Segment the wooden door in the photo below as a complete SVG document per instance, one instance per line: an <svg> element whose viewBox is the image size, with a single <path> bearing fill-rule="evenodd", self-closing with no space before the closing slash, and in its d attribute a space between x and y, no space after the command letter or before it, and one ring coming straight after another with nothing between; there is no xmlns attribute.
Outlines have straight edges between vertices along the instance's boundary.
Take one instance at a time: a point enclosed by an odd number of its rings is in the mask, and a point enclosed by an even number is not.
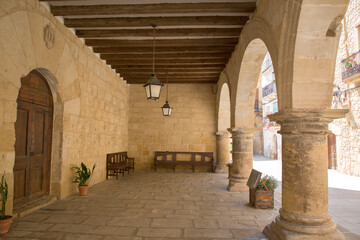
<svg viewBox="0 0 360 240"><path fill-rule="evenodd" d="M49 194L50 188L50 164L51 148L53 107L52 96L47 84L43 78L34 71L27 76L21 79L21 87L17 101L18 105L17 112L17 120L15 124L16 137L15 150L14 181L14 209L21 208L34 202Z"/></svg>
<svg viewBox="0 0 360 240"><path fill-rule="evenodd" d="M327 138L328 138L328 168L331 169L336 169L337 165L336 148L336 138L335 134L331 133L330 133Z"/></svg>

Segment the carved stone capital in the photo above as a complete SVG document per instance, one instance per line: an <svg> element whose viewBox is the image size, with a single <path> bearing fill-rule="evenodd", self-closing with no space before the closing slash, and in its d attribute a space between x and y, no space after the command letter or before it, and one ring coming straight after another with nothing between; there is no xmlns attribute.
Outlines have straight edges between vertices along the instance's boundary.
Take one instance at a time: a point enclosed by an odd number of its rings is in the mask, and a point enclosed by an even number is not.
<svg viewBox="0 0 360 240"><path fill-rule="evenodd" d="M290 109L286 109L274 114L268 116L271 121L275 121L281 125L281 129L278 133L283 134L298 133L303 134L317 134L324 135L329 133L328 124L335 119L344 117L348 111L347 109Z"/></svg>
<svg viewBox="0 0 360 240"><path fill-rule="evenodd" d="M228 128L228 130L233 136L236 135L246 135L251 134L251 135L258 131L258 129L253 127L249 128L234 127L232 128Z"/></svg>

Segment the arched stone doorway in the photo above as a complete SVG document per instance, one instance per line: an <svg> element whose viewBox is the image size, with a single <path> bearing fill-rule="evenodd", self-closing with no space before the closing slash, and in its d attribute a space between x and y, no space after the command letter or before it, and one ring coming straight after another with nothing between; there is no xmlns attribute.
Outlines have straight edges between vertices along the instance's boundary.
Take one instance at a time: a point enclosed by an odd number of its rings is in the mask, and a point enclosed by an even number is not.
<svg viewBox="0 0 360 240"><path fill-rule="evenodd" d="M37 71L33 71L21 79L21 86L17 101L18 105L17 110L17 119L15 123L15 131L16 135L15 150L14 179L14 207L15 211L31 204L49 195L50 191L51 148L52 144L53 114L53 97L46 79Z"/></svg>

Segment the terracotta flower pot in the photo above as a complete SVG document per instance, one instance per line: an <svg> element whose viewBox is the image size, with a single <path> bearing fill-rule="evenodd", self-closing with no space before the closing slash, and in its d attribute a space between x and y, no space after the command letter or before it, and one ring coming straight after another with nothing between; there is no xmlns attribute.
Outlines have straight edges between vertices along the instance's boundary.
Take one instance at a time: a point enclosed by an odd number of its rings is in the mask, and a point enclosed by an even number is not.
<svg viewBox="0 0 360 240"><path fill-rule="evenodd" d="M80 196L86 196L87 195L88 187L89 186L86 185L82 186L78 186L79 190Z"/></svg>
<svg viewBox="0 0 360 240"><path fill-rule="evenodd" d="M1 220L0 221L0 237L2 237L6 236L9 230L10 226L11 223L13 219L12 216L5 216L5 219Z"/></svg>

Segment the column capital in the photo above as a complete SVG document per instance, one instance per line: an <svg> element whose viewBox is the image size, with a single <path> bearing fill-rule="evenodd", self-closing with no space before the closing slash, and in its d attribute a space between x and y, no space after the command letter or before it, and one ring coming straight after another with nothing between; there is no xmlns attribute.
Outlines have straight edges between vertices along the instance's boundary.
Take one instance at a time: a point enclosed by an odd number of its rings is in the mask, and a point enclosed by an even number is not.
<svg viewBox="0 0 360 240"><path fill-rule="evenodd" d="M240 134L238 135L247 134L253 134L258 131L258 129L253 127L251 128L234 127L230 128L228 128L228 131L234 135L235 134Z"/></svg>
<svg viewBox="0 0 360 240"><path fill-rule="evenodd" d="M286 109L276 113L268 116L271 121L275 121L281 125L281 129L278 133L285 134L293 133L310 134L329 134L328 125L335 119L344 117L348 111L347 109Z"/></svg>

